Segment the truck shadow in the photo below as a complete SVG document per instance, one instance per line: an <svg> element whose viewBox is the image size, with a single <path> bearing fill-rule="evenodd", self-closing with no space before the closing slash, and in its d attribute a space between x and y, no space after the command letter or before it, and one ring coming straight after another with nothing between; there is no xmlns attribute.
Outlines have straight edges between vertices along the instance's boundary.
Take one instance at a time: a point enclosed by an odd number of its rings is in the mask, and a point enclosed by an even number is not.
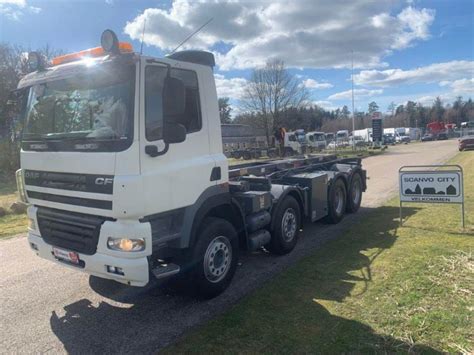
<svg viewBox="0 0 474 355"><path fill-rule="evenodd" d="M221 296L209 301L196 301L189 296L181 294L171 294L163 287L127 288L119 284L90 278L91 287L107 297L94 296L95 302L85 298L64 307L64 313L53 312L50 318L51 329L63 344L68 353L108 353L115 352L151 353L170 345L186 332L222 313L244 296L269 279L268 275L259 275L259 265L280 262L289 265L305 256L317 253L327 257L314 261L314 267L307 268L291 287L305 289L310 284L314 301L302 312L295 309L294 327L298 327L298 314L318 320L319 325L313 336L339 344L336 348L346 352L439 352L435 349L422 345L414 344L383 334L378 334L369 326L363 323L333 315L316 300L320 299L341 302L350 295L356 297L352 292L357 282L365 283L358 292L359 296L369 287L372 277L371 265L378 256L393 245L396 239L398 207L382 207L384 223L376 223L384 226L361 238L346 235L343 244L348 243L352 248L345 248L344 257L337 257L340 243L321 244L334 238L330 227L322 228L320 224L312 225L305 229L306 239L316 235L324 242L314 246L303 246L281 259L273 256L264 257L258 256L258 265L246 265L238 271L231 287ZM416 208L407 208L404 212L406 216L416 213ZM340 226L346 231L358 222L348 222L346 227ZM297 307L295 302L288 302L287 308ZM370 219L370 211L366 209L363 214ZM305 258L302 263L313 263L310 258ZM352 338L346 336L347 332L353 333ZM274 277L281 270L270 273ZM305 253L304 249L313 249Z"/></svg>

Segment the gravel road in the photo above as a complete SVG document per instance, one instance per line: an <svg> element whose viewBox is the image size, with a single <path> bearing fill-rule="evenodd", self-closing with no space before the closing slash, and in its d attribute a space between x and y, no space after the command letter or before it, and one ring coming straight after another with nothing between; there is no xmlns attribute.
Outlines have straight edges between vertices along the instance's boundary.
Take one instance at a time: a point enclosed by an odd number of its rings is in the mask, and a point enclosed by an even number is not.
<svg viewBox="0 0 474 355"><path fill-rule="evenodd" d="M297 247L290 255L279 257L261 253L254 253L243 257L231 287L221 296L207 302L198 302L181 295L170 295L158 287L128 288L114 282L100 282L84 274L70 270L38 258L30 251L24 236L0 241L0 353L56 353L60 352L81 353L114 353L118 352L151 353L173 342L185 332L224 311L241 298L284 269L322 245L326 241L338 236L372 209L381 205L397 191L397 173L400 166L407 165L440 163L453 156L457 150L457 141L447 141L420 143L391 147L388 153L364 159L363 166L369 172L368 190L364 195L363 207L358 214L347 216L340 224L333 226L316 223L305 227Z"/></svg>

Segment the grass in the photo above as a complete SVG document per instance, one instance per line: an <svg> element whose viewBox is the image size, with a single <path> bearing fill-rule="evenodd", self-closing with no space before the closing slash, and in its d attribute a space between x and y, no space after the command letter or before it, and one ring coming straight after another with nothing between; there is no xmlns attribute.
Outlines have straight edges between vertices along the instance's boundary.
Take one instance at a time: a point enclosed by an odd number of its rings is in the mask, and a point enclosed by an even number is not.
<svg viewBox="0 0 474 355"><path fill-rule="evenodd" d="M407 220L401 228L398 223L398 200L393 200L385 206L372 211L338 240L330 242L272 280L237 304L233 308L204 326L195 330L176 344L165 350L169 353L197 352L202 353L360 353L426 352L431 353L445 352L472 353L473 349L474 265L473 253L474 241L474 154L461 153L451 161L463 165L466 203L466 231L460 228L460 205L408 205L404 211Z"/></svg>
<svg viewBox="0 0 474 355"><path fill-rule="evenodd" d="M16 189L16 185L14 181L2 181L0 184L0 206L7 211L7 215L0 217L0 239L13 236L22 233L26 232L27 228L27 219L26 214L12 214L9 208L12 203L18 200Z"/></svg>

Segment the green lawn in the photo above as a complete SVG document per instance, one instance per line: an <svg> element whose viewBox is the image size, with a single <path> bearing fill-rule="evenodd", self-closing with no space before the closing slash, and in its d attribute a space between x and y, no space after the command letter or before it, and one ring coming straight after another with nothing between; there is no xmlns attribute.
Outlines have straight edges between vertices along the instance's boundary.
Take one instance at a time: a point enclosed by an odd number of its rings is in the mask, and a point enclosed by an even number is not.
<svg viewBox="0 0 474 355"><path fill-rule="evenodd" d="M405 209L406 221L402 228L398 223L398 200L393 200L385 206L372 211L348 232L336 241L331 242L287 270L244 299L227 312L194 331L166 351L170 353L198 352L203 353L333 353L454 352L472 353L473 349L474 267L473 255L474 239L474 154L467 152L458 155L452 162L460 164L465 168L466 230L460 229L459 205L427 205L411 204Z"/></svg>
<svg viewBox="0 0 474 355"><path fill-rule="evenodd" d="M0 217L0 238L10 237L18 234L26 232L27 228L27 219L26 214L12 214L9 208L12 203L18 200L17 195L16 189L16 185L14 181L0 181L0 207L6 210L8 214L6 216Z"/></svg>

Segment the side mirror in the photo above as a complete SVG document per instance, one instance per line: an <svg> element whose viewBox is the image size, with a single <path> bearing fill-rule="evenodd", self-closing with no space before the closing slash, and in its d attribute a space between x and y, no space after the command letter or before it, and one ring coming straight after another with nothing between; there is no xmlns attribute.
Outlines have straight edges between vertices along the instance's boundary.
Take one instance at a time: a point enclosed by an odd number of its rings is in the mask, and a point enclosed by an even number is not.
<svg viewBox="0 0 474 355"><path fill-rule="evenodd" d="M179 79L167 76L164 82L162 102L163 102L163 115L168 122L172 116L178 116L184 114L185 109L186 95L185 87L183 82Z"/></svg>
<svg viewBox="0 0 474 355"><path fill-rule="evenodd" d="M182 124L174 123L166 123L164 127L163 134L163 139L165 144L169 144L180 143L184 141L186 137L186 133L187 133L186 129Z"/></svg>

